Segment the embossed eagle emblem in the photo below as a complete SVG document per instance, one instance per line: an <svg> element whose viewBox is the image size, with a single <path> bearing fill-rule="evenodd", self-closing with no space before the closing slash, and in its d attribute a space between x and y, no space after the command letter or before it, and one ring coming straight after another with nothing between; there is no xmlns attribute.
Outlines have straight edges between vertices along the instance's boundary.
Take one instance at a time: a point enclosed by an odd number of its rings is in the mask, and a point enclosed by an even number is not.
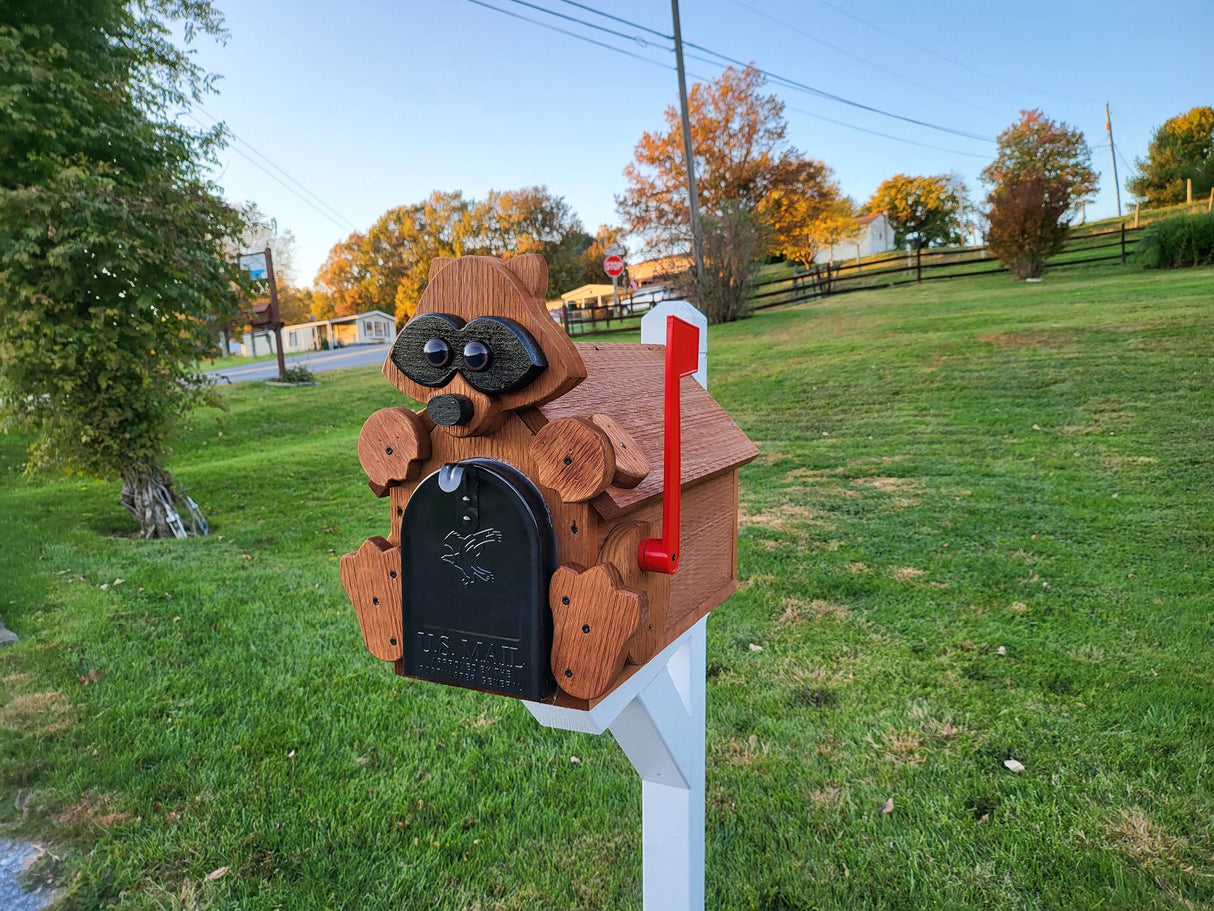
<svg viewBox="0 0 1214 911"><path fill-rule="evenodd" d="M441 556L442 561L455 566L462 575L462 582L465 587L471 585L477 580L491 584L494 580L493 573L479 565L480 553L485 546L491 543L501 543L502 533L495 529L484 529L465 536L453 530L444 539L444 547L449 551Z"/></svg>

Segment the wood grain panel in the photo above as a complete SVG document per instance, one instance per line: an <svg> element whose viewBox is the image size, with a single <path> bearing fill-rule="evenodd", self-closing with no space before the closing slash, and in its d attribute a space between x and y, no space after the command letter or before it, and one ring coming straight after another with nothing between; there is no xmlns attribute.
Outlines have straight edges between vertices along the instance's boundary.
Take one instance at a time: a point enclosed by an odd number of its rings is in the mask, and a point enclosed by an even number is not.
<svg viewBox="0 0 1214 911"><path fill-rule="evenodd" d="M357 448L360 463L377 495L384 496L389 486L402 483L417 476L423 462L430 457L431 447L428 423L410 409L402 407L388 407L374 412L365 422L359 433Z"/></svg>

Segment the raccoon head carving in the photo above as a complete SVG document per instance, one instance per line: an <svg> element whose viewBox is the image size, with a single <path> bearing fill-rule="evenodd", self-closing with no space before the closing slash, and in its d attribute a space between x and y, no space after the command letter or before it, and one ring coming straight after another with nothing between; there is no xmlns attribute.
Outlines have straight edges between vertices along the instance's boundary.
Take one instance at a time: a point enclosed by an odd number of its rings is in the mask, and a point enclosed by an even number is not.
<svg viewBox="0 0 1214 911"><path fill-rule="evenodd" d="M527 254L504 261L488 257L435 258L431 266L428 285L412 318L400 332L384 365L383 374L401 392L426 404L426 412L435 425L459 437L486 435L496 430L509 412L543 404L564 394L586 378L586 368L573 343L549 315L543 302L548 283L547 264L540 254Z"/></svg>

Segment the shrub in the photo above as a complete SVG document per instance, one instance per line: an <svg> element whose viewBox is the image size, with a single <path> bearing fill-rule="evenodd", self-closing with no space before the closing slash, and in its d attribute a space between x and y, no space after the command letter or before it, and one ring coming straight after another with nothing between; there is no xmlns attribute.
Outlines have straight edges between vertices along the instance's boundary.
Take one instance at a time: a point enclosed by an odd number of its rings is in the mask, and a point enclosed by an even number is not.
<svg viewBox="0 0 1214 911"><path fill-rule="evenodd" d="M987 198L991 208L989 214L988 247L1009 268L1015 278L1022 280L1039 276L1047 259L1061 250L1069 228L1063 217L1070 206L1070 195L1066 188L1039 175L1001 183Z"/></svg>
<svg viewBox="0 0 1214 911"><path fill-rule="evenodd" d="M1138 248L1138 258L1142 266L1149 269L1170 268L1214 263L1214 214L1200 214L1173 217L1152 223L1145 231Z"/></svg>
<svg viewBox="0 0 1214 911"><path fill-rule="evenodd" d="M726 204L720 212L702 217L704 273L702 278L697 278L693 270L677 277L673 283L676 295L691 302L704 313L710 325L731 322L748 315L761 242L760 229L751 216L738 204Z"/></svg>
<svg viewBox="0 0 1214 911"><path fill-rule="evenodd" d="M281 381L290 383L301 384L316 383L314 375L305 364L298 364L285 369L281 377Z"/></svg>

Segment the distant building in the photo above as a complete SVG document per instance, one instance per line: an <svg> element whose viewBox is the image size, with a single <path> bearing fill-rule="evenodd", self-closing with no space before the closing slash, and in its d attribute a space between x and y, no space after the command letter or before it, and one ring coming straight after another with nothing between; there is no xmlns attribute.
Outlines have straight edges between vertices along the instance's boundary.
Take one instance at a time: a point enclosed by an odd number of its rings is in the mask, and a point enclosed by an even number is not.
<svg viewBox="0 0 1214 911"><path fill-rule="evenodd" d="M389 344L396 338L396 318L382 311L374 310L354 315L285 326L282 331L284 353L296 353L354 345ZM243 337L243 353L247 356L275 352L274 334L270 331L260 330L253 333L245 333Z"/></svg>
<svg viewBox="0 0 1214 911"><path fill-rule="evenodd" d="M887 217L883 212L857 218L858 234L839 243L818 252L814 261L821 264L871 256L895 250L894 232Z"/></svg>
<svg viewBox="0 0 1214 911"><path fill-rule="evenodd" d="M631 281L636 282L637 288L643 288L650 285L666 283L678 275L692 269L692 256L685 254L675 254L628 265L628 274Z"/></svg>

